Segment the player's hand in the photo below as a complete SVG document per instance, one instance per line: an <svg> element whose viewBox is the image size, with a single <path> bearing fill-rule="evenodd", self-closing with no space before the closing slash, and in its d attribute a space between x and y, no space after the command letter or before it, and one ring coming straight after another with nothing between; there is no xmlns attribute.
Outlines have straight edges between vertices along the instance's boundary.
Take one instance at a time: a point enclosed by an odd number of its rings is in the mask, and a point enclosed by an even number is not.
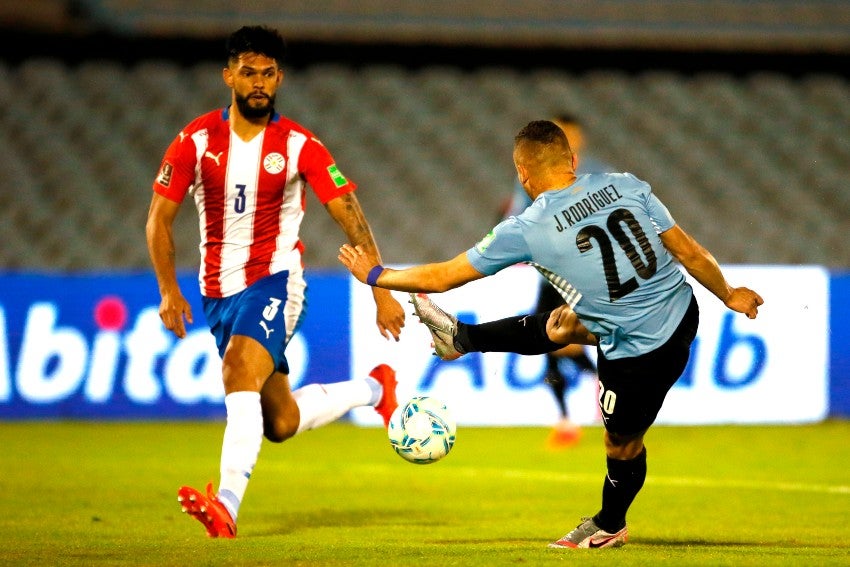
<svg viewBox="0 0 850 567"><path fill-rule="evenodd" d="M180 292L176 292L163 294L159 310L160 317L165 327L179 338L184 338L186 334L185 322L193 323L193 319L190 305Z"/></svg>
<svg viewBox="0 0 850 567"><path fill-rule="evenodd" d="M548 338L553 342L564 345L571 344L580 344L593 345L597 344L597 340L595 336L587 330L585 326L581 323L574 311L567 305L563 305L556 308L551 312L546 324L546 330Z"/></svg>
<svg viewBox="0 0 850 567"><path fill-rule="evenodd" d="M363 283L367 283L367 277L370 270L374 267L379 264L378 260L370 255L367 255L360 246L352 246L349 244L344 244L339 248L340 253L338 256L339 261L349 270L356 279Z"/></svg>
<svg viewBox="0 0 850 567"><path fill-rule="evenodd" d="M382 335L388 340L391 336L398 342L405 319L405 313L400 303L387 290L374 287L373 292L377 308L376 322ZM374 256L365 253L361 247L344 244L340 248L339 260L352 274L358 280L363 283L367 283L367 277L371 269L381 263Z"/></svg>
<svg viewBox="0 0 850 567"><path fill-rule="evenodd" d="M399 340L401 331L405 324L405 312L402 306L392 295L388 290L377 288L373 288L373 293L377 308L377 315L376 319L377 325L381 334L385 339L394 338L395 342Z"/></svg>
<svg viewBox="0 0 850 567"><path fill-rule="evenodd" d="M725 304L729 309L746 314L748 318L755 319L758 313L758 308L764 302L761 296L754 291L744 287L734 288L726 300Z"/></svg>

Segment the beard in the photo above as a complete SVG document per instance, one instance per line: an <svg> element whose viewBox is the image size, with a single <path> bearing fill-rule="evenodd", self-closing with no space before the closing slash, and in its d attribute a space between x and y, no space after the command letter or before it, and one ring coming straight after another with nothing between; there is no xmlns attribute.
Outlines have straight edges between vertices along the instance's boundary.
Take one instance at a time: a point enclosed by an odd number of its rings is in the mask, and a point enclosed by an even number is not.
<svg viewBox="0 0 850 567"><path fill-rule="evenodd" d="M235 101L240 114L246 118L251 119L258 119L267 117L272 114L275 100L274 96L268 97L265 105L259 106L252 105L250 101L250 96L241 96L237 94L235 97Z"/></svg>

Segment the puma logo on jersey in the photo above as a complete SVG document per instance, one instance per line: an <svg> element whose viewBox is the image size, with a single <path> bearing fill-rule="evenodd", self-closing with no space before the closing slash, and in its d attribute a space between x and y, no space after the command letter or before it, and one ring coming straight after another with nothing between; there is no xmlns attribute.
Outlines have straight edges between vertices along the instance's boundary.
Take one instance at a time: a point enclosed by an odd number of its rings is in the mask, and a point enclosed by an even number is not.
<svg viewBox="0 0 850 567"><path fill-rule="evenodd" d="M188 136L182 131L181 130L178 134L178 135L182 144L183 140Z"/></svg>
<svg viewBox="0 0 850 567"><path fill-rule="evenodd" d="M273 331L274 331L274 329L270 329L267 325L265 321L261 320L259 323L260 325L264 330L266 334L266 339L268 339Z"/></svg>
<svg viewBox="0 0 850 567"><path fill-rule="evenodd" d="M223 153L223 151L218 153L219 154L213 154L209 151L205 151L204 157L207 157L211 159L215 162L217 166L220 166L220 158Z"/></svg>

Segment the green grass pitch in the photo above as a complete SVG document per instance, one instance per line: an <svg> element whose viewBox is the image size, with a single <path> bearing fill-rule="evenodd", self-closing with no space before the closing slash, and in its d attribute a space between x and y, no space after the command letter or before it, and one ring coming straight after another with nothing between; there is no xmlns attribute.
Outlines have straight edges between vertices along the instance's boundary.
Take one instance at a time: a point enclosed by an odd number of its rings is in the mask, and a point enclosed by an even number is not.
<svg viewBox="0 0 850 567"><path fill-rule="evenodd" d="M42 422L0 423L0 565L550 565L731 565L850 565L850 544L845 537L850 514L850 422L830 421L817 425L758 427L654 427L647 436L649 476L629 515L630 542L624 548L608 550L556 550L545 547L598 509L605 466L599 427L587 428L579 446L555 452L545 447L545 428L459 428L456 446L444 461L425 466L408 464L392 452L383 430L339 423L304 434L279 446L265 442L240 514L238 540L209 540L200 524L180 513L175 491L183 483L201 488L210 480L216 481L223 423L126 423Z"/></svg>

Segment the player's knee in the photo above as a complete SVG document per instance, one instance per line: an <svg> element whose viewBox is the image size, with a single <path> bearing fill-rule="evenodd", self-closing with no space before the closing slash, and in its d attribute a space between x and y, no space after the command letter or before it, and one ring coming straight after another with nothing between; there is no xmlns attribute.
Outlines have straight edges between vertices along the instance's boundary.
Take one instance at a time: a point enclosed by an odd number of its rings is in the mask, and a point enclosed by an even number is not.
<svg viewBox="0 0 850 567"><path fill-rule="evenodd" d="M255 377L246 372L244 368L238 364L234 364L233 361L225 361L222 367L222 378L225 392L250 391L259 391L259 384Z"/></svg>
<svg viewBox="0 0 850 567"><path fill-rule="evenodd" d="M264 419L264 435L270 441L276 443L280 443L294 436L297 432L299 423L297 418L295 419L291 416L282 415L269 419Z"/></svg>
<svg viewBox="0 0 850 567"><path fill-rule="evenodd" d="M225 392L246 390L251 391L260 391L264 383L274 370L273 363L268 352L257 346L255 340L245 337L234 337L226 348L222 361L222 374Z"/></svg>
<svg viewBox="0 0 850 567"><path fill-rule="evenodd" d="M611 458L621 460L629 460L638 456L643 449L644 432L633 434L624 435L608 432L606 432L605 439L606 455Z"/></svg>

